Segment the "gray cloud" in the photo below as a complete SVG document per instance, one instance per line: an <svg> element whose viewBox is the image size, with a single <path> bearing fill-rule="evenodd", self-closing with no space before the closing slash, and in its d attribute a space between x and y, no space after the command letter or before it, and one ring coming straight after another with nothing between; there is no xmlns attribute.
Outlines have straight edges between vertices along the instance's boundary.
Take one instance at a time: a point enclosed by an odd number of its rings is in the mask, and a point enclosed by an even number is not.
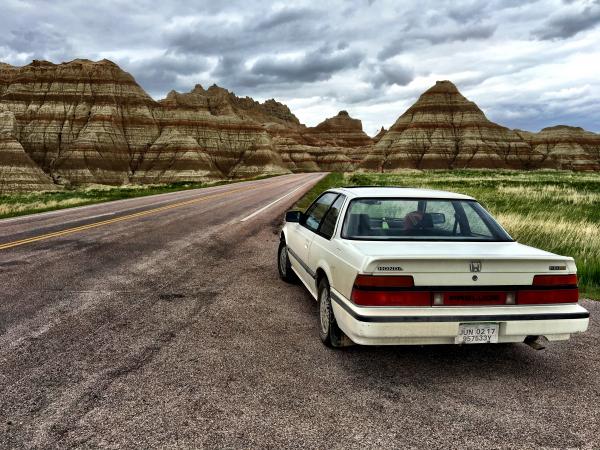
<svg viewBox="0 0 600 450"><path fill-rule="evenodd" d="M432 29L423 31L423 30L410 31L393 40L378 53L378 58L382 60L388 59L401 53L406 50L416 46L420 43L427 45L460 41L479 40L484 40L489 38L495 33L496 25L478 23L459 27L454 29L437 29L432 25Z"/></svg>
<svg viewBox="0 0 600 450"><path fill-rule="evenodd" d="M197 74L205 71L211 68L209 61L205 58L200 57L190 58L172 53L166 52L158 56L133 61L126 59L117 61L135 76L136 80L147 90L152 94L161 94L167 85L171 89L187 89L190 83L182 83L179 77Z"/></svg>
<svg viewBox="0 0 600 450"><path fill-rule="evenodd" d="M258 31L271 29L288 25L291 23L317 18L318 13L315 9L301 8L287 8L274 12L258 22L253 28Z"/></svg>
<svg viewBox="0 0 600 450"><path fill-rule="evenodd" d="M363 59L362 53L350 50L344 50L331 52L329 49L322 47L316 50L308 52L298 58L284 58L261 57L252 65L251 73L270 79L274 82L298 81L309 82L328 79L337 72L347 69L357 67Z"/></svg>
<svg viewBox="0 0 600 450"><path fill-rule="evenodd" d="M600 2L596 2L576 11L563 11L551 18L539 29L533 33L535 37L544 40L569 38L581 32L596 27L600 22ZM571 4L574 2L568 2Z"/></svg>
<svg viewBox="0 0 600 450"><path fill-rule="evenodd" d="M527 130L540 130L543 128L556 125L565 124L580 126L586 129L599 131L597 127L597 118L590 117L585 114L586 110L593 110L597 109L597 104L590 102L574 107L567 104L553 104L547 105L541 104L527 104L519 103L513 102L503 102L486 111L489 117L511 128L515 128Z"/></svg>
<svg viewBox="0 0 600 450"><path fill-rule="evenodd" d="M65 55L72 54L74 50L67 37L64 33L51 27L44 26L37 29L27 29L11 30L8 34L5 45L18 53L25 53L31 55L31 59L52 59L61 58Z"/></svg>
<svg viewBox="0 0 600 450"><path fill-rule="evenodd" d="M600 131L600 87L597 43L600 38L600 1L512 0L406 0L334 0L286 2L254 0L160 2L156 0L108 0L100 2L82 2L78 0L6 0L0 16L0 61L21 65L35 58L59 62L75 58L112 59L131 73L154 98L163 97L170 89L189 90L198 82L208 86L214 82L239 94L264 99L273 97L288 103L301 120L313 125L323 120L323 115L353 106L353 114L362 119L372 134L382 125L388 126L437 79L449 79L490 114L490 118L510 126L529 128L565 121ZM585 86L586 109L579 102ZM546 96L551 91L561 96Z"/></svg>
<svg viewBox="0 0 600 450"><path fill-rule="evenodd" d="M370 82L374 87L379 88L383 86L389 86L393 85L404 86L410 83L414 79L415 74L413 69L399 64L389 63L384 63L371 66L372 70L368 74L365 80Z"/></svg>

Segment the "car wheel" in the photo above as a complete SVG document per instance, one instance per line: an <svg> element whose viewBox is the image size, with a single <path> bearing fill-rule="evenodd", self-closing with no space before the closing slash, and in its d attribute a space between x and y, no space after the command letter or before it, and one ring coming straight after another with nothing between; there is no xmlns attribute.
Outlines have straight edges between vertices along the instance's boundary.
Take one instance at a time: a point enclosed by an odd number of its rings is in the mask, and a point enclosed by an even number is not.
<svg viewBox="0 0 600 450"><path fill-rule="evenodd" d="M290 261L289 260L288 251L286 243L282 240L280 243L278 251L278 265L279 275L281 279L289 283L294 283L297 278L291 267Z"/></svg>
<svg viewBox="0 0 600 450"><path fill-rule="evenodd" d="M331 305L330 290L328 282L325 278L319 283L318 294L319 322L319 332L320 338L326 346L335 348L355 345L342 331L337 324Z"/></svg>

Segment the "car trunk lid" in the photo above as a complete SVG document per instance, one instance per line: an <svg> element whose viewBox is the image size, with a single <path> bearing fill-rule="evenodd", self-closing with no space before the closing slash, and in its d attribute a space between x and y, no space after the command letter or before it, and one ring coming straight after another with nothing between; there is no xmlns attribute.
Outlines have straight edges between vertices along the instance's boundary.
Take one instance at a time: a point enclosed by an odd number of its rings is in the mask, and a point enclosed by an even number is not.
<svg viewBox="0 0 600 450"><path fill-rule="evenodd" d="M440 305L450 306L471 305L493 305L510 304L514 301L510 296L515 296L524 289L533 289L533 280L536 275L555 275L574 274L576 270L573 259L561 256L513 242L374 242L356 241L351 244L366 257L360 273L376 275L411 275L414 281L414 289L424 290L438 295ZM521 299L545 299L552 300L552 295L563 295L555 288L547 288L548 292L534 298L527 294L519 294ZM572 289L568 298L573 300Z"/></svg>

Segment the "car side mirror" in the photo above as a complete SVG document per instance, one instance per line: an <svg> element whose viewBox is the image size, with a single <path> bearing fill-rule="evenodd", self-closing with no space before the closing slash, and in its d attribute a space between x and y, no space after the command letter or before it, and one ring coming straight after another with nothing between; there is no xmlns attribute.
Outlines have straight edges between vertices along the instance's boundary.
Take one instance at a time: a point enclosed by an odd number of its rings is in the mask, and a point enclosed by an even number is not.
<svg viewBox="0 0 600 450"><path fill-rule="evenodd" d="M302 215L301 211L287 211L285 217L285 221L289 223L299 223Z"/></svg>
<svg viewBox="0 0 600 450"><path fill-rule="evenodd" d="M432 223L435 225L444 224L446 220L445 218L445 214L441 213L431 213L431 215Z"/></svg>

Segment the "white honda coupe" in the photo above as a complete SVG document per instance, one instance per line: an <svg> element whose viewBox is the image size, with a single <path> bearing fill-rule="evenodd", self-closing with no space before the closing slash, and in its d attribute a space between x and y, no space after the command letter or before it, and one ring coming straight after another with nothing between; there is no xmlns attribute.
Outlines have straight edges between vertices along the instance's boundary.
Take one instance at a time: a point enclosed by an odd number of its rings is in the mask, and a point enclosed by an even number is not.
<svg viewBox="0 0 600 450"><path fill-rule="evenodd" d="M573 333L586 331L590 315L578 302L576 267L573 258L554 254L517 243L474 198L450 192L419 189L373 187L328 189L305 212L289 211L282 230L278 256L280 277L289 283L299 278L319 304L319 335L326 345L336 347L354 343L366 345L451 344L526 342L535 348L542 348L545 341L567 340Z"/></svg>

